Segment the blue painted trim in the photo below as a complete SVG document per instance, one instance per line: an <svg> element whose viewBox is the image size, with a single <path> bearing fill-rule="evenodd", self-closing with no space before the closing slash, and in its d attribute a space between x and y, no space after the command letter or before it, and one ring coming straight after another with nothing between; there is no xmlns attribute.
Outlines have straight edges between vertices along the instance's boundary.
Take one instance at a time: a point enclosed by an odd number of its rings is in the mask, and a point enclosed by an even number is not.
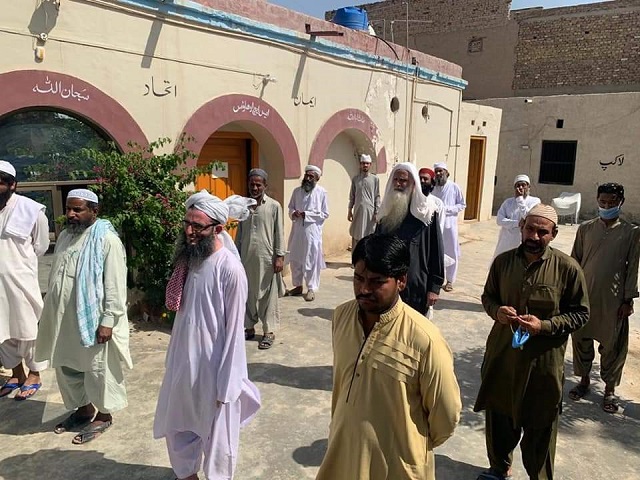
<svg viewBox="0 0 640 480"><path fill-rule="evenodd" d="M326 55L378 68L382 68L405 75L416 75L420 78L451 87L464 90L468 84L465 80L432 70L412 65L375 55L321 39L312 40L300 37L302 33L265 23L254 21L245 17L213 9L188 0L117 0L120 3L205 25L218 29L234 31L260 38L314 51Z"/></svg>

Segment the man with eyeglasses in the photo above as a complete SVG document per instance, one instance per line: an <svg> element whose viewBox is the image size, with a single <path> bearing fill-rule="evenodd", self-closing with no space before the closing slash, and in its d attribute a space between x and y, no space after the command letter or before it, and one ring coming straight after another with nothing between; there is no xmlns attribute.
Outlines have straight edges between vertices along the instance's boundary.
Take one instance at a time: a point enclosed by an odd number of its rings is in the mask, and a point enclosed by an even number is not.
<svg viewBox="0 0 640 480"><path fill-rule="evenodd" d="M43 303L38 281L38 258L47 251L49 244L49 228L44 206L26 197L15 193L17 185L15 168L9 162L0 160L0 364L10 368L10 377L0 388L0 397L4 397L16 391L15 400L24 400L34 395L41 387L40 372L47 367L47 362L35 362L35 342L38 330L38 322L42 309ZM27 375L25 365L29 370Z"/></svg>
<svg viewBox="0 0 640 480"><path fill-rule="evenodd" d="M498 256L492 263L481 299L484 309L494 322L488 337L481 369L481 384L473 411L486 410L485 438L490 469L477 476L478 480L508 480L512 478L513 450L520 444L523 465L530 479L553 480L559 416L561 412L564 380L564 357L569 334L584 326L589 319L589 301L584 274L575 260L548 245L556 237L558 217L552 206L540 204L532 208L520 224L522 239L521 245Z"/></svg>
<svg viewBox="0 0 640 480"><path fill-rule="evenodd" d="M238 454L240 426L251 419L260 408L260 394L248 378L243 325L247 295L247 279L236 248L224 227L229 217L244 221L249 215L248 207L256 201L235 195L223 201L204 190L187 199L183 233L178 238L174 259L174 271L167 286L166 303L168 308L177 312L166 359L166 370L159 395L154 424L154 438L165 438L172 467L179 480L197 480L201 466L207 478L232 478Z"/></svg>
<svg viewBox="0 0 640 480"><path fill-rule="evenodd" d="M581 377L580 383L570 391L569 398L579 400L590 392L590 373L595 356L594 339L599 343L600 365L600 375L605 384L602 408L606 413L616 413L620 407L614 394L615 388L620 384L629 344L629 317L633 312L633 301L638 295L638 273L640 254L640 229L620 217L620 211L625 199L624 187L617 183L604 183L597 188L598 217L582 224L578 230L571 255L581 264L588 283L591 313L589 324L572 335L574 373Z"/></svg>
<svg viewBox="0 0 640 480"><path fill-rule="evenodd" d="M541 199L530 195L530 180L528 176L524 174L518 174L514 180L514 195L503 202L497 213L497 224L501 227L498 242L494 253L493 258L504 252L518 247L521 242L520 222L534 206L541 203Z"/></svg>
<svg viewBox="0 0 640 480"><path fill-rule="evenodd" d="M293 192L288 206L289 214L292 224L288 245L289 251L289 262L291 267L293 288L287 292L287 296L299 296L303 294L303 282L306 282L308 290L304 297L306 301L313 301L320 282L320 271L326 267L324 260L322 245L322 230L325 220L329 217L329 213L326 190L317 184L322 174L321 168L307 164L301 186L296 188Z"/></svg>

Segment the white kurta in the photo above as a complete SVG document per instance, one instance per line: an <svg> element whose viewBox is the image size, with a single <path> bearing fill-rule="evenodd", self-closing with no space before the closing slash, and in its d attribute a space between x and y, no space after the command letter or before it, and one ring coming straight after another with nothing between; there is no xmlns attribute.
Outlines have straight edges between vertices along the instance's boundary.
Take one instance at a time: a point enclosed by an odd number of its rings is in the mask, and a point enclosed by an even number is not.
<svg viewBox="0 0 640 480"><path fill-rule="evenodd" d="M304 275L308 288L315 291L319 285L320 271L326 267L323 256L322 245L322 229L324 222L329 216L326 190L317 184L311 192L306 192L299 186L293 192L288 207L289 215L293 222L288 244L289 252L288 262L291 264L294 286L301 286L302 275ZM292 214L296 210L306 213L304 218L293 218Z"/></svg>
<svg viewBox="0 0 640 480"><path fill-rule="evenodd" d="M229 250L222 248L198 265L190 269L184 287L181 305L176 317L166 358L166 370L159 395L154 424L154 438L175 439L180 432L191 432L201 439L208 439L204 462L216 471L206 471L208 479L231 479L238 453L239 430L241 425L251 419L259 409L260 399L258 390L248 379L243 325L247 295L247 281L243 265ZM180 465L173 465L176 474L184 468ZM225 404L218 408L217 401ZM206 461L214 455L214 461Z"/></svg>
<svg viewBox="0 0 640 480"><path fill-rule="evenodd" d="M504 201L498 211L497 216L497 223L501 228L495 252L493 258L504 252L518 247L521 243L520 220L524 219L531 208L542 202L538 197L528 196L527 197L520 196L508 198Z"/></svg>
<svg viewBox="0 0 640 480"><path fill-rule="evenodd" d="M38 322L42 309L43 303L38 280L38 261L37 257L42 255L47 251L49 244L49 234L48 221L43 210L39 212L30 236L24 240L7 235L5 231L5 227L17 203L25 198L14 193L8 201L6 207L0 211L0 344L9 339L24 341L32 341L37 338Z"/></svg>
<svg viewBox="0 0 640 480"><path fill-rule="evenodd" d="M458 236L458 214L466 208L466 204L461 190L459 186L450 180L443 186L436 186L433 191L433 195L441 199L444 204L445 210L445 216L443 236L443 240L444 254L452 258L453 263L445 268L447 282L455 283L460 255L460 248Z"/></svg>

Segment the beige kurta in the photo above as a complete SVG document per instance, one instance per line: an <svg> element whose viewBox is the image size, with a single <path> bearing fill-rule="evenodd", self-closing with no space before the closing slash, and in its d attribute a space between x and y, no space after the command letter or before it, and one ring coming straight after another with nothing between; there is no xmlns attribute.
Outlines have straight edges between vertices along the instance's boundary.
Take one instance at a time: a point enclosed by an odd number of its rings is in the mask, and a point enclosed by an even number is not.
<svg viewBox="0 0 640 480"><path fill-rule="evenodd" d="M435 476L433 448L443 444L453 433L458 421L461 408L460 392L454 372L452 353L437 327L399 299L394 307L382 315L366 339L359 317L357 300L348 302L336 308L333 319L333 348L334 352L332 414L328 448L316 480L433 480Z"/></svg>
<svg viewBox="0 0 640 480"><path fill-rule="evenodd" d="M603 221L598 218L582 223L578 230L571 257L576 259L583 269L587 283L590 303L590 318L588 323L573 336L594 339L610 348L615 345L623 322L618 319L618 310L624 299L632 299L638 297L638 269L640 254L640 228L622 220L617 221L607 228Z"/></svg>
<svg viewBox="0 0 640 480"><path fill-rule="evenodd" d="M100 325L113 328L111 340L104 344L97 344L91 347L82 347L76 311L76 275L77 263L81 249L89 233L89 229L79 235L73 235L63 231L58 240L54 253L54 258L49 278L48 289L41 318L36 348L36 360L49 360L52 367L67 367L80 372L98 371L107 369L117 371L121 369L120 362L124 362L128 368L133 367L129 351L129 327L126 308L127 294L127 278L126 257L123 245L116 234L108 232L104 239L104 269L103 273L104 289L103 311L101 315Z"/></svg>
<svg viewBox="0 0 640 480"><path fill-rule="evenodd" d="M348 208L353 210L353 219L350 228L350 235L355 240L359 240L373 233L376 227L375 218L378 212L380 205L379 178L374 174L361 172L352 178L349 196L349 203Z"/></svg>
<svg viewBox="0 0 640 480"><path fill-rule="evenodd" d="M38 322L43 304L38 281L38 257L45 253L49 245L49 235L48 220L44 213L44 208L40 211L30 236L24 240L7 235L5 231L5 227L17 203L21 199L19 195L14 194L8 201L6 207L0 211L0 344L8 339L24 341L32 341L36 339L38 328Z"/></svg>
<svg viewBox="0 0 640 480"><path fill-rule="evenodd" d="M283 210L280 204L264 194L262 202L256 209L252 209L249 218L239 224L236 239L236 243L248 280L248 293L246 313L245 328L253 328L258 320L262 321L264 332L269 333L274 331L278 320L278 311L277 307L278 297L284 293L284 285L280 274L274 274L273 263L276 257L284 257L286 253L284 242Z"/></svg>

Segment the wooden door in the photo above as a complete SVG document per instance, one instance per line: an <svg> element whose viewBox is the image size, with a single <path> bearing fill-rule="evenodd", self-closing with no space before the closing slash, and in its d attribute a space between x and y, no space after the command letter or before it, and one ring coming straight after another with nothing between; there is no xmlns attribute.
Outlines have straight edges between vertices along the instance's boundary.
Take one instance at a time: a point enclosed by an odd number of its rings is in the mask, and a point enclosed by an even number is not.
<svg viewBox="0 0 640 480"><path fill-rule="evenodd" d="M465 197L467 206L465 210L465 220L478 220L480 215L480 211L482 192L482 187L484 171L485 155L486 137L471 137L470 144L467 189Z"/></svg>

